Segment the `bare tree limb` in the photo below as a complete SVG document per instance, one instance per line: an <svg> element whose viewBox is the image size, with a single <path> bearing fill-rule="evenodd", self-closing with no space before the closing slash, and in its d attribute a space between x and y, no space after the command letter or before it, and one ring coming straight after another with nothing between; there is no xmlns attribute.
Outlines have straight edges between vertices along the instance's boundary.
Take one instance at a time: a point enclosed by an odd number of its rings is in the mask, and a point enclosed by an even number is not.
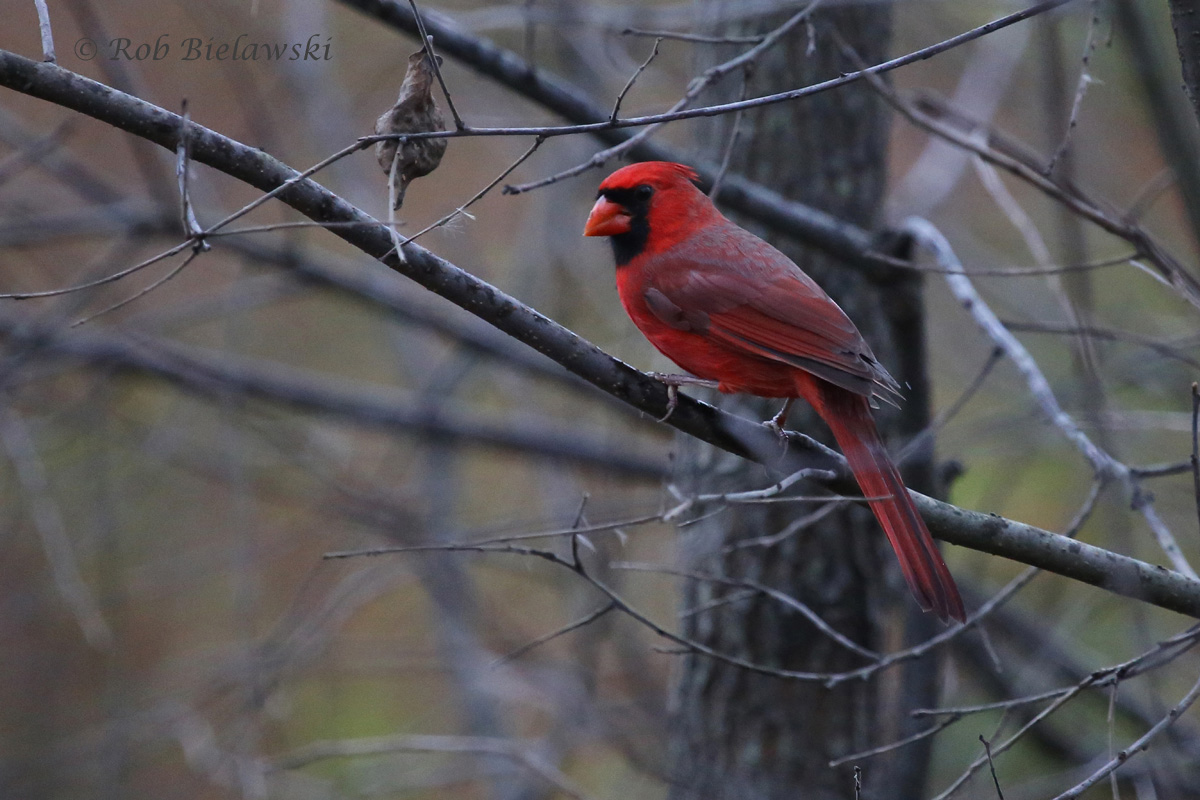
<svg viewBox="0 0 1200 800"><path fill-rule="evenodd" d="M1014 175L1078 215L1108 232L1129 242L1153 265L1155 272L1150 272L1172 287L1193 306L1200 309L1200 281L1154 237L1140 226L1119 217L1102 203L1091 198L1076 187L1061 184L1043 174L1041 165L1021 146L1007 138L979 136L979 126L967 120L951 117L950 121L944 121L924 111L916 104L907 102L876 76L868 74L867 78L872 87L909 122L977 155L989 163ZM987 138L996 138L995 144Z"/></svg>
<svg viewBox="0 0 1200 800"><path fill-rule="evenodd" d="M1122 766L1131 757L1147 749L1151 741L1175 722L1200 696L1200 680L1198 680L1184 697L1161 719L1142 736L1118 753L1106 764L1086 779L1067 791L1057 796L1054 800L1071 800L1080 796L1087 790Z"/></svg>
<svg viewBox="0 0 1200 800"><path fill-rule="evenodd" d="M396 271L481 318L507 334L541 352L614 397L660 419L668 410L667 387L612 357L585 340L489 284L412 242L403 247L404 261L396 259L391 232L377 220L271 156L194 123L190 127L192 158L269 193L317 222L351 223L332 228L331 232ZM0 84L85 114L174 151L180 128L175 114L64 69L0 50ZM777 461L784 449L774 433L758 424L682 396L668 423L673 427L723 449L761 461ZM794 456L806 448L794 439L790 448Z"/></svg>
<svg viewBox="0 0 1200 800"><path fill-rule="evenodd" d="M315 221L353 223L330 231L400 273L485 320L503 332L541 352L620 401L660 418L668 411L668 391L663 384L621 362L512 297L412 242L404 247L404 261L396 260L390 230L357 208L267 154L193 123L190 127L192 158L275 196ZM950 542L1010 558L1163 607L1200 618L1200 584L1177 573L995 516L968 511L913 493L934 535ZM0 85L73 109L175 151L181 123L175 114L61 68L0 50ZM770 429L682 395L667 424L721 449L790 472L809 466L836 470L840 477L830 485L849 494L857 492L842 459L832 459L808 437L791 434L786 449Z"/></svg>
<svg viewBox="0 0 1200 800"><path fill-rule="evenodd" d="M555 76L536 70L517 54L476 35L436 11L426 10L422 15L427 31L436 37L441 52L465 63L481 74L513 90L571 122L598 126L592 133L606 143L617 144L636 134L609 122L610 110L592 102L586 92ZM822 250L881 279L892 275L899 263L872 250L872 236L868 232L820 210L790 200L769 189L738 176L727 175L716 198L722 204L781 233ZM347 5L411 35L420 36L414 16L405 4L392 0L340 0ZM1063 0L1041 3L970 31L970 39L1064 4ZM675 150L655 142L643 141L627 154L635 160L684 160ZM692 163L707 186L719 171L718 165ZM943 43L963 44L957 38Z"/></svg>
<svg viewBox="0 0 1200 800"><path fill-rule="evenodd" d="M51 495L51 489L44 465L38 455L34 441L23 420L10 408L0 407L0 442L28 499L33 523L40 537L49 567L60 596L73 615L89 645L101 651L111 650L114 645L114 635L82 573L74 553L71 537L58 506Z"/></svg>
<svg viewBox="0 0 1200 800"><path fill-rule="evenodd" d="M1151 498L1142 492L1128 467L1095 444L1069 414L1063 410L1037 363L1011 332L1007 330L983 300L964 272L944 276L952 292L996 345L1011 359L1024 378L1031 394L1046 416L1085 456L1097 477L1111 478L1120 482L1130 494L1132 506L1143 515L1164 552L1179 572L1195 580L1200 579L1185 557L1174 536L1154 510ZM961 265L944 236L931 224L922 219L911 218L905 222L905 227L936 255L942 266L952 269Z"/></svg>
<svg viewBox="0 0 1200 800"><path fill-rule="evenodd" d="M913 492L918 508L935 538L1014 559L1124 596L1146 599L1156 605L1200 619L1200 584L1176 572L1004 518L997 515L965 510Z"/></svg>
<svg viewBox="0 0 1200 800"><path fill-rule="evenodd" d="M666 461L638 455L625 445L615 447L577 428L554 426L539 418L507 416L502 424L483 421L445 402L429 408L390 392L335 387L304 372L224 354L217 356L175 343L157 342L107 332L65 335L49 325L31 323L26 319L0 315L0 333L11 343L38 349L40 354L114 366L167 381L190 392L204 396L228 397L231 392L348 419L357 423L390 428L446 441L480 444L610 470L633 477L655 479L666 476Z"/></svg>
<svg viewBox="0 0 1200 800"><path fill-rule="evenodd" d="M1171 12L1171 17L1181 64L1184 88L1198 120L1200 120L1200 3L1195 0L1168 0Z"/></svg>
<svg viewBox="0 0 1200 800"><path fill-rule="evenodd" d="M1141 93L1154 122L1151 128L1156 133L1163 158L1174 173L1195 241L1200 241L1200 158L1196 155L1200 144L1196 123L1188 119L1177 99L1178 78L1173 74L1169 75L1163 45L1152 33L1149 6L1144 4L1119 2L1112 6L1116 27L1126 39L1135 73L1141 84Z"/></svg>
<svg viewBox="0 0 1200 800"><path fill-rule="evenodd" d="M544 762L535 752L532 743L506 738L421 735L402 735L367 739L335 740L314 742L278 759L274 765L274 769L295 769L314 762L331 758L356 757L402 753L451 753L480 756L501 756L512 760L539 777L561 793L576 800L590 800L588 796L557 768Z"/></svg>

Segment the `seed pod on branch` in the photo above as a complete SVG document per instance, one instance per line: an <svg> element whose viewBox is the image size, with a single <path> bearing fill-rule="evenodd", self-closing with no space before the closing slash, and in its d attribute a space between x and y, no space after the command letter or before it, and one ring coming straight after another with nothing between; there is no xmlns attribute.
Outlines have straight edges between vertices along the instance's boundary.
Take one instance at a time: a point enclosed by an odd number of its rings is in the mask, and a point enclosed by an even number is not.
<svg viewBox="0 0 1200 800"><path fill-rule="evenodd" d="M434 65L425 47L409 57L407 71L396 104L377 119L375 130L376 134L400 134L445 130L445 121L433 98L432 89L435 76ZM423 138L409 141L393 139L377 142L375 150L378 162L386 174L393 176L395 197L394 208L400 209L408 185L413 179L427 175L437 168L447 147L447 140L443 138Z"/></svg>

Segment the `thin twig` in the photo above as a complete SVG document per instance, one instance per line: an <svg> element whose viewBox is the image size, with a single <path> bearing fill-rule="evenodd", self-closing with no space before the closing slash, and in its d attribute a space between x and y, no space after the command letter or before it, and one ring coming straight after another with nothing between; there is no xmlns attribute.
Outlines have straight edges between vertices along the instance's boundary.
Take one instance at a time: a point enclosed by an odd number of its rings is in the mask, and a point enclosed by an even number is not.
<svg viewBox="0 0 1200 800"><path fill-rule="evenodd" d="M433 37L427 33L423 19L416 5L415 0L408 0L420 33L420 39L426 49L429 58L455 124L456 130L462 131L467 127L458 113L443 77L435 50Z"/></svg>
<svg viewBox="0 0 1200 800"><path fill-rule="evenodd" d="M368 148L373 142L360 140L333 153L306 169L290 176L278 185L236 211L228 215L203 232L206 236L212 234L264 204L271 199L302 182L331 165L350 155Z"/></svg>
<svg viewBox="0 0 1200 800"><path fill-rule="evenodd" d="M71 323L70 327L74 328L85 324L101 316L117 310L134 302L158 288L180 274L192 261L198 257L203 250L199 247L195 247L178 266L133 294L96 312L75 321Z"/></svg>
<svg viewBox="0 0 1200 800"><path fill-rule="evenodd" d="M1049 419L1083 454L1096 474L1119 481L1132 496L1134 506L1145 518L1160 546L1179 572L1194 580L1200 579L1184 555L1173 535L1154 510L1148 497L1140 491L1127 466L1115 459L1095 444L1059 404L1048 381L1031 355L1001 322L983 300L968 277L960 272L945 275L952 292L996 345L1002 348L1024 378L1030 393ZM908 218L903 227L933 253L944 267L962 266L945 237L929 222L916 218Z"/></svg>
<svg viewBox="0 0 1200 800"><path fill-rule="evenodd" d="M927 445L931 439L954 419L982 387L987 378L995 367L1004 357L1004 350L998 346L993 348L983 365L975 377L964 389L956 400L944 410L938 413L930 423L907 443L897 455L896 461L899 465Z"/></svg>
<svg viewBox="0 0 1200 800"><path fill-rule="evenodd" d="M891 281L893 269L913 269L912 263L884 257L872 249L872 237L865 230L785 197L776 192L737 175L729 175L718 201L726 206L793 239L834 254L848 266L861 272L873 281ZM608 123L609 108L595 104L584 90L558 79L545 78L516 53L477 36L442 16L425 18L426 27L436 35L443 51L559 116L574 123ZM397 30L418 35L416 21L406 3L391 0L340 0ZM645 141L629 154L638 160L688 161L687 156L659 142ZM596 136L611 145L630 135L626 128L607 127L593 132ZM691 160L702 176L712 176L717 166ZM1041 13L1049 7L1037 6L1032 13ZM750 5L739 5L740 13L746 13ZM513 16L524 21L522 13Z"/></svg>
<svg viewBox="0 0 1200 800"><path fill-rule="evenodd" d="M503 656L494 660L491 665L498 666L510 662L522 656L536 648L556 638L585 626L598 619L616 608L615 603L609 602L579 619L523 645Z"/></svg>
<svg viewBox="0 0 1200 800"><path fill-rule="evenodd" d="M629 139L599 152L581 164L539 180L520 185L504 187L505 194L518 194L549 185L598 167L642 142L652 134L673 115L681 114L696 97L731 71L750 65L764 52L776 45L785 35L810 16L824 0L813 0L805 8L795 14L768 34L757 44L743 53L723 63L710 68L697 78L693 79L683 97L673 105L661 121L649 124ZM743 106L736 104L725 104L729 111L735 112ZM621 122L613 114L608 121L610 125L617 125Z"/></svg>
<svg viewBox="0 0 1200 800"><path fill-rule="evenodd" d="M1200 595L1193 580L1116 553L1071 542L1070 550L1052 534L1014 521L960 509L913 493L914 500L935 533L945 540L1039 565L1111 591L1189 614L1200 615ZM384 264L475 314L503 332L532 347L632 407L660 417L666 411L667 397L662 385L620 363L494 286L412 244L406 265L387 258ZM70 108L172 150L176 143L177 115L53 65L41 64L6 51L0 51L0 85ZM267 192L251 205L258 206L274 195L311 218L332 221L367 221L366 214L270 156L200 126L193 125L193 158ZM803 453L782 454L777 438L759 425L683 396L669 422L671 426L735 454L761 461L798 462ZM384 225L337 228L338 236L376 258L392 247ZM0 320L6 336L31 340L24 322ZM52 343L63 352L88 343L63 340ZM357 145L322 161L326 163L362 148ZM847 258L863 259L862 251L848 248ZM848 488L853 480L845 475L838 483ZM1130 581L1112 581L1113 576L1129 577Z"/></svg>
<svg viewBox="0 0 1200 800"><path fill-rule="evenodd" d="M1133 756L1147 749L1151 741L1175 722L1200 696L1200 679L1176 705L1141 737L1120 752L1106 764L1086 779L1067 791L1057 796L1054 800L1072 800L1080 796L1097 783L1119 768Z"/></svg>
<svg viewBox="0 0 1200 800"><path fill-rule="evenodd" d="M1035 694L1001 701L979 704L949 707L913 709L909 715L915 718L922 718L936 716L950 716L959 718L974 714L1000 710L1005 710L1056 698L1072 690L1074 686L1054 689Z"/></svg>
<svg viewBox="0 0 1200 800"><path fill-rule="evenodd" d="M720 164L708 193L711 198L716 198L730 166L735 148L741 133L741 127L744 117L744 109L740 109L734 113L730 134L724 150ZM748 64L743 70L743 77L739 99L745 99L748 93L749 85L753 70L753 66Z"/></svg>
<svg viewBox="0 0 1200 800"><path fill-rule="evenodd" d="M1193 462L1190 456L1188 460L1178 462L1130 468L1131 473L1139 478L1147 478L1166 477L1193 471Z"/></svg>
<svg viewBox="0 0 1200 800"><path fill-rule="evenodd" d="M392 157L388 173L387 226L393 240L393 251L397 259L403 261L405 257L397 228L397 197L399 189L399 174L402 146L397 146Z"/></svg>
<svg viewBox="0 0 1200 800"><path fill-rule="evenodd" d="M400 242L400 246L406 245L434 229L445 226L458 217L463 215L473 218L465 211L493 189L510 174L536 152L544 141L544 137L536 137L532 145L524 153L493 180L464 203L448 214L409 237Z"/></svg>
<svg viewBox="0 0 1200 800"><path fill-rule="evenodd" d="M977 155L971 157L971 163L985 188L1001 210L1019 232L1035 261L1047 270L1046 280L1061 309L1074 325L1081 326L1083 322L1079 317L1074 303L1066 291L1059 272L1050 268L1053 261L1049 249L1037 225L1007 188L997 169ZM1085 344L1083 352L1090 352L1090 348L1086 346L1086 337L1080 337Z"/></svg>
<svg viewBox="0 0 1200 800"><path fill-rule="evenodd" d="M681 620L701 614L723 606L734 604L761 594L755 590L751 589L745 589L716 597L705 602L691 607L684 608L677 612L677 616Z"/></svg>
<svg viewBox="0 0 1200 800"><path fill-rule="evenodd" d="M946 274L946 281L954 294L988 336L1012 360L1024 377L1031 393L1046 415L1083 453L1097 474L1125 480L1127 469L1093 443L1058 403L1048 382L1030 354L1000 321L986 304L964 272L953 272L955 266L961 266L949 243L937 228L927 221L919 218L908 218L902 226L928 249L945 268L952 270Z"/></svg>
<svg viewBox="0 0 1200 800"><path fill-rule="evenodd" d="M978 738L985 748L986 757L997 793L1000 800L1004 800L1004 798L998 779L993 761L990 743L981 733Z"/></svg>
<svg viewBox="0 0 1200 800"><path fill-rule="evenodd" d="M553 538L565 538L582 534L616 531L622 528L638 526L662 521L662 513L656 513L612 522L570 527L545 531L492 537L472 540L470 536L462 536L462 544L484 546ZM323 555L324 559L337 559L366 556L374 556L405 552L411 549L406 546L389 546L385 547L330 552Z"/></svg>
<svg viewBox="0 0 1200 800"><path fill-rule="evenodd" d="M1139 252L1131 252L1124 255L1106 258L1075 264L1009 268L987 268L973 267L964 269L971 277L1030 277L1078 272L1084 272L1121 265L1142 257ZM898 268L903 268L915 271L942 274L951 271L925 265L916 265L904 266L902 262L894 265Z"/></svg>
<svg viewBox="0 0 1200 800"><path fill-rule="evenodd" d="M725 493L704 494L684 498L682 502L663 515L663 521L673 521L698 503L753 503L774 497L799 482L806 480L829 480L836 476L828 470L806 468L797 471L762 489ZM881 498L854 498L867 501Z"/></svg>
<svg viewBox="0 0 1200 800"><path fill-rule="evenodd" d="M205 233L206 238L230 237L245 234L252 234L272 232L283 230L313 228L330 230L342 228L373 226L381 223L379 221L369 222L362 221L356 222L323 222L310 220L295 221L253 225Z"/></svg>
<svg viewBox="0 0 1200 800"><path fill-rule="evenodd" d="M1191 430L1192 436L1192 450L1190 461L1193 476L1194 498L1198 515L1200 515L1200 386L1194 381L1191 386L1192 404Z"/></svg>
<svg viewBox="0 0 1200 800"><path fill-rule="evenodd" d="M617 569L656 573L680 577L732 587L748 589L767 596L800 613L824 634L847 650L874 662L881 661L881 654L854 642L834 629L806 604L792 596L757 581L725 577L697 571L631 562L613 562L610 567Z"/></svg>
<svg viewBox="0 0 1200 800"><path fill-rule="evenodd" d="M735 541L724 548L723 553L727 554L736 550L754 547L774 547L815 524L846 505L849 500L833 499L821 507L805 515L794 520L777 533Z"/></svg>
<svg viewBox="0 0 1200 800"><path fill-rule="evenodd" d="M1092 9L1085 39L1079 78L1069 116L1066 130L1060 143L1046 166L1044 173L1047 177L1052 175L1058 162L1064 155L1070 143L1072 134L1077 126L1078 118L1084 97L1093 80L1090 71L1090 60L1095 48L1095 34L1099 24L1099 0L1091 0Z"/></svg>
<svg viewBox="0 0 1200 800"><path fill-rule="evenodd" d="M408 138L457 138L463 136L530 136L543 134L549 137L590 133L622 128L642 127L667 122L723 115L746 109L787 102L827 91L864 79L868 76L882 74L929 58L1075 0L1046 0L1041 3L992 21L932 45L864 69L853 71L832 79L808 86L751 99L639 117L629 117L615 121L604 120L598 122L558 126L465 127L462 131L437 131L403 134ZM357 142L362 149L382 140L400 138L400 134L362 136ZM737 62L730 69L741 65ZM759 46L768 43L765 39Z"/></svg>
<svg viewBox="0 0 1200 800"><path fill-rule="evenodd" d="M1153 264L1160 278L1193 306L1200 308L1200 283L1147 232L1131 222L1118 218L1100 203L1086 196L1076 187L1063 185L1041 174L1040 167L1030 164L1025 154L1009 142L1003 150L993 147L972 124L963 130L964 120L957 119L951 124L936 118L903 99L873 72L863 76L879 94L909 122L959 147L976 154L993 165L1009 172L1102 229L1130 243Z"/></svg>
<svg viewBox="0 0 1200 800"><path fill-rule="evenodd" d="M29 509L30 516L40 539L55 587L78 624L88 644L102 651L109 651L114 646L114 636L80 570L64 520L52 496L50 483L27 423L8 405L0 405L0 439L7 453Z"/></svg>
<svg viewBox="0 0 1200 800"><path fill-rule="evenodd" d="M1106 724L1107 722L1107 735L1108 755L1111 761L1115 754L1115 712L1120 684L1119 680L1114 680L1110 688ZM1110 775L1113 800L1120 800L1115 769Z"/></svg>
<svg viewBox="0 0 1200 800"><path fill-rule="evenodd" d="M392 552L473 552L506 554L537 557L562 567L581 577L608 597L618 609L659 636L681 647L680 652L702 655L758 673L775 677L801 681L817 681L822 682L840 679L843 675L789 670L758 664L739 657L720 652L700 642L688 639L665 628L640 612L604 583L581 569L579 565L550 551L511 545L494 545L488 546L453 544L419 545L397 548Z"/></svg>
<svg viewBox="0 0 1200 800"><path fill-rule="evenodd" d="M834 768L850 762L871 757L893 751L935 735L961 719L961 715L950 715L946 718L923 730L904 738L884 745L837 758L828 762L829 768Z"/></svg>
<svg viewBox="0 0 1200 800"><path fill-rule="evenodd" d="M589 800L588 796L557 768L547 763L535 753L535 748L521 741L498 737L426 735L400 735L387 737L318 741L297 749L275 761L272 767L277 770L296 769L317 761L333 758L359 757L397 753L453 753L471 755L501 756L512 760L533 773L560 792L576 800Z"/></svg>
<svg viewBox="0 0 1200 800"><path fill-rule="evenodd" d="M1182 350L1159 341L1151 337L1121 330L1091 326L1077 326L1043 322L1025 322L1005 319L1000 322L1011 330L1035 333L1054 334L1072 336L1085 336L1090 338L1129 343L1150 349L1166 358L1183 363L1200 370L1200 360L1189 355Z"/></svg>
<svg viewBox="0 0 1200 800"><path fill-rule="evenodd" d="M666 466L657 458L644 458L580 430L580 425L550 427L544 417L516 414L506 416L502 423L492 423L476 418L465 409L443 401L436 412L390 392L348 387L345 380L335 383L306 371L223 353L214 353L176 342L79 330L66 335L54 325L32 323L28 318L17 321L0 314L0 334L17 348L36 346L40 355L119 368L162 380L200 397L222 399L234 395L342 417L361 425L388 428L438 440L524 452L563 462L577 462L661 481Z"/></svg>
<svg viewBox="0 0 1200 800"><path fill-rule="evenodd" d="M0 293L0 299L9 299L20 300L59 296L87 290L119 280L143 269L177 254L191 246L191 240L187 240L163 252L119 272L93 280L57 289L28 292Z"/></svg>
<svg viewBox="0 0 1200 800"><path fill-rule="evenodd" d="M996 168L977 155L968 156L975 171L985 189L1025 242L1026 247L1037 264L1050 275L1056 275L1057 271L1050 268L1053 260L1048 247L1035 222L1006 187Z"/></svg>
<svg viewBox="0 0 1200 800"><path fill-rule="evenodd" d="M619 117L619 111L622 103L625 97L641 74L659 54L659 47L663 39L660 37L656 39L651 52L647 58L641 64L630 77L616 99L614 106L609 118L610 122L616 122Z"/></svg>
<svg viewBox="0 0 1200 800"><path fill-rule="evenodd" d="M46 0L34 0L39 20L39 28L44 61L50 63L56 63L56 57L48 8Z"/></svg>
<svg viewBox="0 0 1200 800"><path fill-rule="evenodd" d="M1118 677L1128 677L1140 668L1142 671L1178 657L1194 647L1200 634L1200 626L1194 626L1184 632L1161 642L1150 650L1125 662L1093 672L1078 684L1065 692L1056 700L1029 720L1017 731L993 750L993 755L999 755L1013 746L1031 729L1088 688L1106 683ZM960 789L988 760L981 757L974 760L952 784L936 796L933 800L945 800ZM1178 646L1178 650L1172 653L1166 651ZM1200 690L1199 682L1193 691ZM1154 659L1166 659L1161 662Z"/></svg>
<svg viewBox="0 0 1200 800"><path fill-rule="evenodd" d="M654 37L660 40L667 39L706 44L748 44L752 45L760 43L764 37L760 36L732 37L707 35L669 31L658 31L633 28L624 28L620 35L646 37Z"/></svg>
<svg viewBox="0 0 1200 800"><path fill-rule="evenodd" d="M197 220L190 199L189 185L190 159L190 139L189 135L190 115L187 100L183 99L181 108L179 137L176 149L176 174L180 197L180 205L181 221L184 232L194 243L194 248L210 249L210 245L204 240L203 230Z"/></svg>

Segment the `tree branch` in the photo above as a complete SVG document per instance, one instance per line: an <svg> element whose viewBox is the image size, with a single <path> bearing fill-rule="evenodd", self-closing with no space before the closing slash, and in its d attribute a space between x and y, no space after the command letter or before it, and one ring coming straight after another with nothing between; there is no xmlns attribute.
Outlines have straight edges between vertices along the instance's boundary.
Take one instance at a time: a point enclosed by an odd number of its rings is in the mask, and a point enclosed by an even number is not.
<svg viewBox="0 0 1200 800"><path fill-rule="evenodd" d="M745 216L797 240L836 257L876 278L892 276L898 262L872 250L873 238L869 232L818 209L788 199L775 192L739 176L726 175L715 200ZM576 124L608 123L611 110L593 103L586 93L563 79L538 71L520 56L466 30L442 14L426 10L422 15L426 30L435 37L440 52L457 59L480 73ZM420 37L415 17L405 4L391 0L341 0L341 2L415 37ZM1058 0L1040 3L939 44L948 48L1064 4ZM631 159L677 161L686 160L671 148L645 139L628 152ZM637 134L632 128L603 127L591 133L607 144L616 145ZM707 185L719 172L719 165L690 161Z"/></svg>
<svg viewBox="0 0 1200 800"><path fill-rule="evenodd" d="M512 414L497 422L486 421L442 400L432 407L395 392L332 385L304 371L226 354L217 356L194 347L107 332L68 333L49 325L33 322L20 315L0 315L0 331L10 343L38 350L41 354L93 364L104 364L166 381L191 393L225 399L232 393L351 420L355 423L394 429L447 442L470 443L603 469L634 478L661 479L667 475L667 460L632 451L627 445L613 446L577 427L554 426L544 419Z"/></svg>
<svg viewBox="0 0 1200 800"><path fill-rule="evenodd" d="M400 273L494 325L498 329L541 352L620 401L658 418L666 414L669 393L664 385L607 354L585 340L512 297L414 243L402 246L403 259L397 258L388 227L271 156L194 123L189 128L192 159L269 193L314 221L355 223L331 228L331 232ZM933 534L949 542L1017 560L1200 619L1200 584L1176 573L1000 517L968 511L915 494ZM0 50L0 85L69 108L175 151L181 127L175 114L64 69ZM793 435L784 449L774 433L758 423L732 415L682 395L667 424L716 447L787 472L814 466L837 469L839 477L830 484L851 494L856 491L842 460L832 460L809 438Z"/></svg>
<svg viewBox="0 0 1200 800"><path fill-rule="evenodd" d="M1134 72L1141 85L1141 92L1154 123L1151 127L1157 135L1160 150L1165 161L1175 174L1177 185L1190 225L1193 239L1200 243L1200 158L1196 155L1200 141L1196 127L1177 102L1177 77L1167 74L1169 68L1162 52L1164 43L1153 36L1147 5L1136 3L1117 3L1113 6L1114 26L1126 38Z"/></svg>
<svg viewBox="0 0 1200 800"><path fill-rule="evenodd" d="M1016 560L1124 596L1144 600L1158 606L1200 619L1200 583L1164 567L1144 562L996 515L967 510L912 492L917 505L933 536L944 541Z"/></svg>
<svg viewBox="0 0 1200 800"><path fill-rule="evenodd" d="M1195 115L1200 121L1200 3L1196 0L1167 0L1171 10L1172 23L1180 58L1185 91L1192 104Z"/></svg>
<svg viewBox="0 0 1200 800"><path fill-rule="evenodd" d="M502 291L412 242L403 246L403 260L397 258L391 233L382 223L268 154L194 123L190 127L192 159L273 195L318 223L351 223L332 227L330 232L429 290L445 298L548 357L609 394L659 419L667 414L668 387L615 358ZM174 151L180 129L178 115L67 70L0 50L0 84L79 112ZM784 449L773 432L756 423L721 411L682 395L667 424L717 447L762 462L777 462ZM805 445L794 440L789 447L799 457Z"/></svg>

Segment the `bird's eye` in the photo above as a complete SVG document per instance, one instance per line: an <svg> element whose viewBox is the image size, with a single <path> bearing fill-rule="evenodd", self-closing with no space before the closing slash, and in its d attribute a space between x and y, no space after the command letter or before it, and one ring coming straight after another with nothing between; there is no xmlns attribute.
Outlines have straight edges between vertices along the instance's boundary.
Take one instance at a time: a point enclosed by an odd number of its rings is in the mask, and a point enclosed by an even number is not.
<svg viewBox="0 0 1200 800"><path fill-rule="evenodd" d="M635 190L635 196L640 200L647 200L654 194L654 189L648 185L640 185Z"/></svg>

